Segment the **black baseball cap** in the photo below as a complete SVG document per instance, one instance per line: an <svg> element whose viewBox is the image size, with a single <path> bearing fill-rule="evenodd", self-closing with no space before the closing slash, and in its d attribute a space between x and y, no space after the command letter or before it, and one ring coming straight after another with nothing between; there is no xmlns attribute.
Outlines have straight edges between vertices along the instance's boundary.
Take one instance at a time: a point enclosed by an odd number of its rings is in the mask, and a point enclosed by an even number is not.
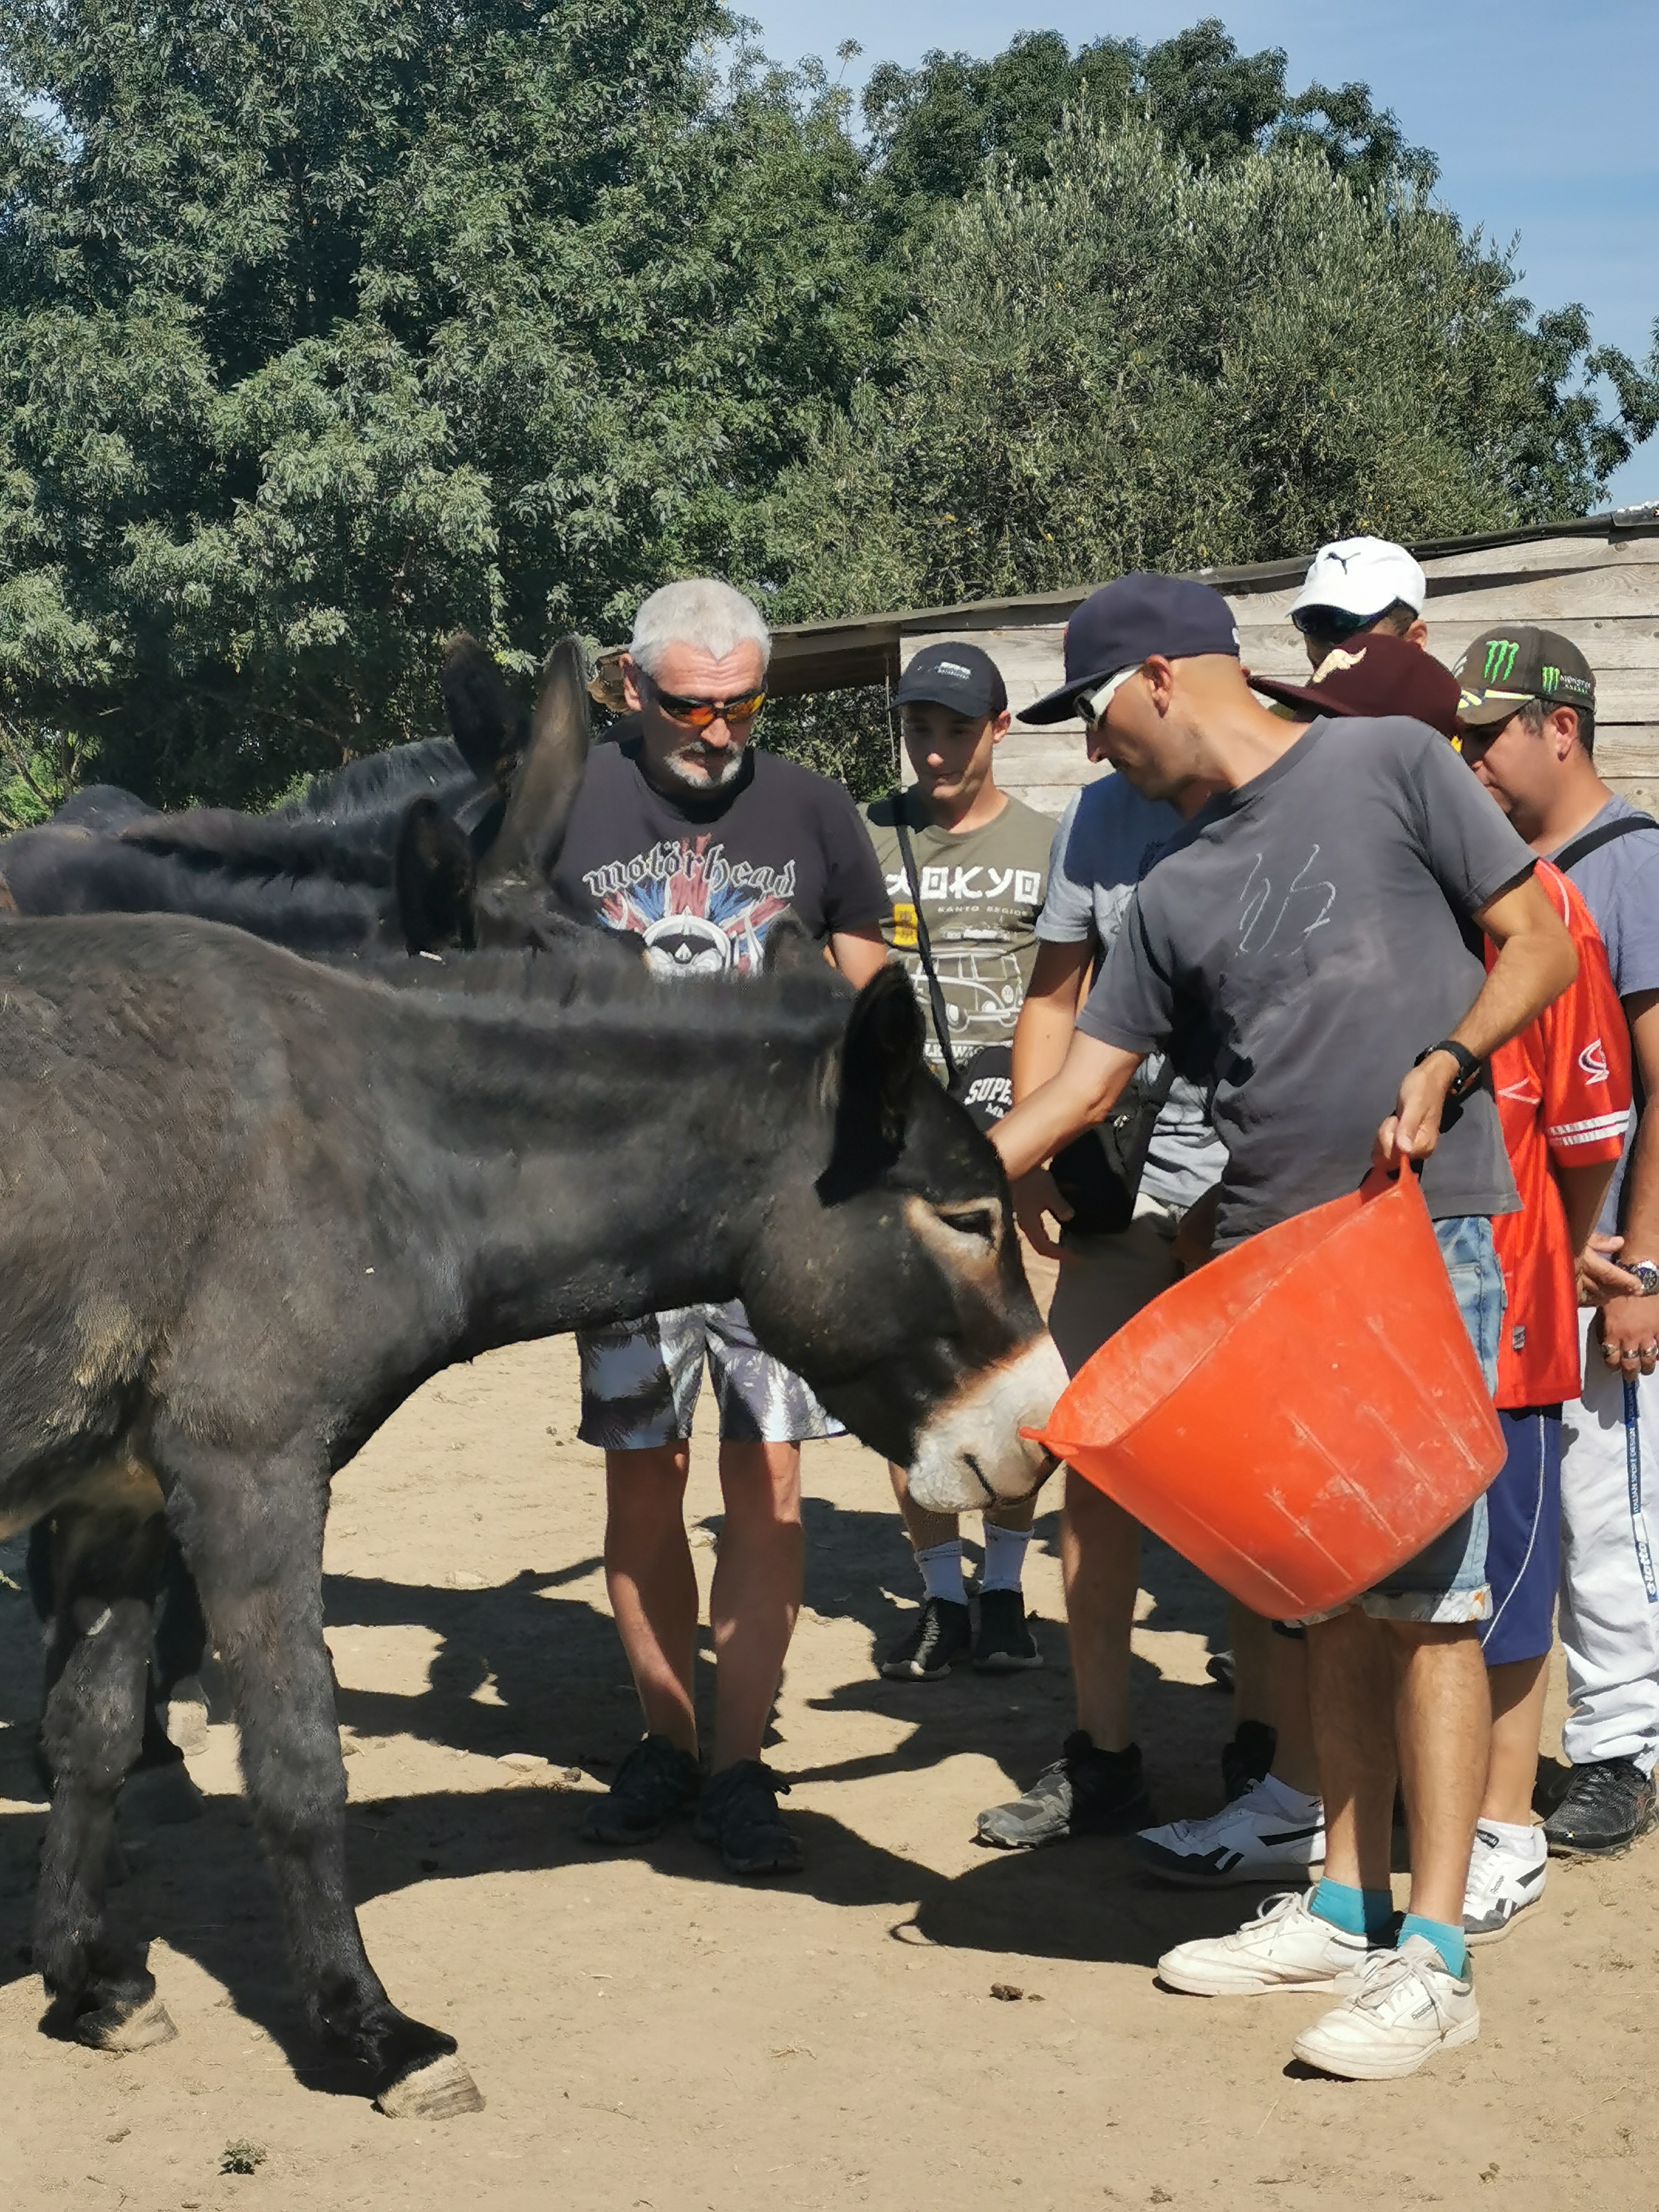
<svg viewBox="0 0 1659 2212"><path fill-rule="evenodd" d="M975 720L1002 714L1007 707L1006 684L995 662L981 649L967 642L952 641L923 647L904 669L892 696L896 705L912 702L938 703Z"/></svg>
<svg viewBox="0 0 1659 2212"><path fill-rule="evenodd" d="M1073 612L1065 634L1065 684L1019 713L1020 721L1038 726L1069 719L1079 695L1157 654L1170 659L1218 654L1238 658L1239 644L1233 614L1221 593L1195 580L1134 572L1097 590Z"/></svg>
<svg viewBox="0 0 1659 2212"><path fill-rule="evenodd" d="M1595 677L1583 654L1566 637L1534 626L1518 625L1489 630L1474 640L1455 665L1454 672L1461 684L1459 719L1470 728L1489 727L1504 722L1530 699L1551 708L1568 706L1593 714L1595 702Z"/></svg>

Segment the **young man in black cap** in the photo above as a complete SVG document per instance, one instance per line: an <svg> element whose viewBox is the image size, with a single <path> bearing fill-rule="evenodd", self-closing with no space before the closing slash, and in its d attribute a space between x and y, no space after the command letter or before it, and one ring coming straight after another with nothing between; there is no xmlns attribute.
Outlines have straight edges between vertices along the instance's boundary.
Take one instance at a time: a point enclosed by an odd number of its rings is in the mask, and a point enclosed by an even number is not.
<svg viewBox="0 0 1659 2212"><path fill-rule="evenodd" d="M910 975L924 1018L929 1063L945 1081L961 1076L978 1053L1010 1042L1036 953L1036 923L1043 902L1053 823L996 786L994 750L1010 726L1006 685L995 662L975 645L956 641L924 647L908 662L894 694L915 784L865 805L864 820L884 875L890 910L883 935ZM958 1522L923 1510L910 1498L904 1470L889 1468L924 1587L923 1608L911 1630L881 1657L881 1673L891 1680L941 1680L964 1657L981 1672L1006 1673L1042 1663L1024 1615L1021 1583L1036 1501L1026 1499L986 1512L978 1634L970 1626Z"/></svg>
<svg viewBox="0 0 1659 2212"><path fill-rule="evenodd" d="M1532 856L1437 735L1407 718L1290 726L1255 701L1239 666L1231 616L1218 593L1187 580L1131 575L1093 595L1067 628L1066 684L1027 713L1048 720L1080 712L1121 774L1188 817L1143 877L1058 1074L1014 1108L993 1136L1025 1200L1064 1218L1064 1203L1036 1171L1058 1147L1108 1114L1144 1059L1190 1028L1213 1037L1214 1121L1229 1150L1215 1232L1220 1249L1354 1188L1372 1152L1389 1170L1422 1162L1425 1196L1474 1349L1493 1380L1503 1297L1490 1221L1517 1203L1482 1062L1567 988L1577 969L1571 937L1532 872ZM1314 1893L1273 1899L1237 1935L1179 1945L1158 1963L1167 1985L1213 1996L1297 1987L1345 1994L1294 2045L1303 2062L1352 2079L1401 2075L1480 2029L1462 1927L1468 1863L1486 1771L1491 1714L1478 1629L1488 1609L1484 1501L1358 1602L1309 1630L1313 1723L1327 1821L1326 1875ZM1394 1944L1389 1839L1396 1761L1405 1781L1413 1862L1411 1906ZM1473 921L1499 947L1490 973L1466 934ZM1463 1111L1443 1133L1443 1112L1455 1092Z"/></svg>
<svg viewBox="0 0 1659 2212"><path fill-rule="evenodd" d="M1566 1856L1618 1852L1656 1825L1655 1765L1659 1754L1659 1594L1643 1503L1659 1446L1659 829L1601 781L1594 763L1595 681L1584 655L1565 636L1526 625L1487 631L1470 645L1458 664L1462 753L1534 851L1555 862L1582 895L1601 934L1629 1031L1639 1109L1599 1224L1601 1251L1581 1261L1583 1398L1565 1407L1562 1433L1563 1570L1559 1626L1567 1662L1569 1711L1562 1735L1571 1779L1545 1824L1550 1850Z"/></svg>

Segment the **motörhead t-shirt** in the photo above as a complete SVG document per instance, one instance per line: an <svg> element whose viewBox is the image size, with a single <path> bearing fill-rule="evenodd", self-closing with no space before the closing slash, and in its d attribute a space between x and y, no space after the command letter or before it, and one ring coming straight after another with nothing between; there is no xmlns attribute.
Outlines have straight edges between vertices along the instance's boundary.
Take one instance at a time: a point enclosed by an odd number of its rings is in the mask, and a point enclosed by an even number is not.
<svg viewBox="0 0 1659 2212"><path fill-rule="evenodd" d="M852 801L842 786L751 744L733 784L703 799L690 790L669 799L648 782L640 764L641 738L635 734L592 749L554 877L556 892L575 906L587 905L605 927L641 935L653 970L666 976L758 969L768 932L788 911L820 942L833 933L874 928L887 918L885 884Z"/></svg>

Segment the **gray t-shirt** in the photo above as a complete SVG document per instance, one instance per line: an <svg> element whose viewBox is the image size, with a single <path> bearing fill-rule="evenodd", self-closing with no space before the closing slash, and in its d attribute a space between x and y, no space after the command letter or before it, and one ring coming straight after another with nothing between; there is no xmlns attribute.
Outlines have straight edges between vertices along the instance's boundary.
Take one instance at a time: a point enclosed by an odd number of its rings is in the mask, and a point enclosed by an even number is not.
<svg viewBox="0 0 1659 2212"><path fill-rule="evenodd" d="M1048 894L1035 930L1039 941L1091 945L1103 956L1118 934L1134 884L1156 852L1182 828L1181 817L1168 805L1146 799L1121 775L1109 774L1075 793L1061 817L1050 852ZM1158 1117L1140 1185L1148 1195L1183 1209L1221 1180L1226 1153L1210 1123L1206 1086L1177 1075ZM1147 1086L1162 1081L1161 1062L1155 1057L1137 1072L1136 1083Z"/></svg>
<svg viewBox="0 0 1659 2212"><path fill-rule="evenodd" d="M1531 869L1534 855L1440 736L1411 719L1319 720L1264 774L1210 802L1158 856L1139 884L1115 948L1079 1022L1086 1033L1126 1051L1154 1050L1190 1021L1207 1022L1217 1043L1214 1121L1228 1150L1217 1243L1226 1245L1355 1188L1367 1169L1376 1133L1415 1057L1455 1027L1480 992L1485 968L1472 915ZM1518 1205L1492 1098L1484 1091L1471 1098L1426 1166L1424 1191L1435 1218L1512 1212Z"/></svg>
<svg viewBox="0 0 1659 2212"><path fill-rule="evenodd" d="M1606 946L1614 986L1621 1000L1659 988L1659 830L1642 828L1603 845L1571 867L1570 878L1584 899ZM1629 1147L1628 1138L1598 1225L1607 1234L1616 1231ZM1632 817L1642 811L1616 793L1573 839L1614 820ZM1632 1112L1632 1132L1643 1102L1637 1070L1637 1103Z"/></svg>

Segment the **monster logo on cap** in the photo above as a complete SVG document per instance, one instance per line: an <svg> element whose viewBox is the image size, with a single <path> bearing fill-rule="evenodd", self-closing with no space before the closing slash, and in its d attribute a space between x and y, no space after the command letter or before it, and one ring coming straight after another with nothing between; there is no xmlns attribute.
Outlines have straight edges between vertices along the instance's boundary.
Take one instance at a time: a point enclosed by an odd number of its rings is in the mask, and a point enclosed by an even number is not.
<svg viewBox="0 0 1659 2212"><path fill-rule="evenodd" d="M1595 712L1595 678L1583 653L1565 637L1531 626L1522 626L1510 631L1486 633L1471 644L1455 668L1462 686L1458 719L1470 728L1492 727L1506 721L1529 700L1548 706L1571 706L1584 714Z"/></svg>

